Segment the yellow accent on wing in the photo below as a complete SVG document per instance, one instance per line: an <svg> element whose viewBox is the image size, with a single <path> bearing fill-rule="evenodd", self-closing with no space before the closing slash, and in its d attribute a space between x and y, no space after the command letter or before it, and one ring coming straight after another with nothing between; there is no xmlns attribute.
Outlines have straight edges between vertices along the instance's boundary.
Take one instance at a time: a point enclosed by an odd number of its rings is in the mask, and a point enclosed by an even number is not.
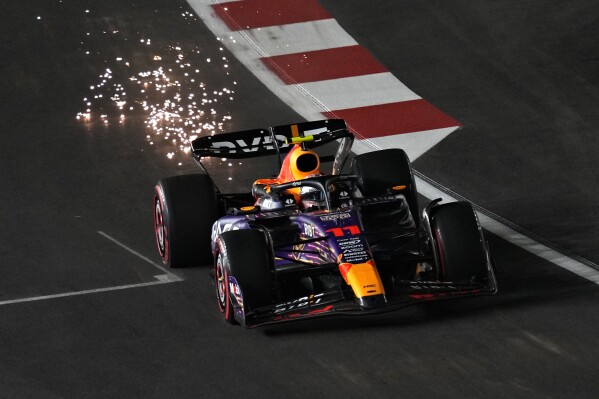
<svg viewBox="0 0 599 399"><path fill-rule="evenodd" d="M314 141L314 136L312 135L308 135L310 136L301 137L297 137L287 138L286 143L289 144L297 144L303 142Z"/></svg>

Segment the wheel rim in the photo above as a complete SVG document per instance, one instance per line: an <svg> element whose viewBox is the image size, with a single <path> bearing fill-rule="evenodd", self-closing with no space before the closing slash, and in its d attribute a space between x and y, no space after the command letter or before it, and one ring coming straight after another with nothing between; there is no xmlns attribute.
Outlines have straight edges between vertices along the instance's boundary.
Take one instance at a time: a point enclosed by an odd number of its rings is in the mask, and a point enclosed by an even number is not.
<svg viewBox="0 0 599 399"><path fill-rule="evenodd" d="M165 251L165 229L163 217L163 213L162 206L159 199L156 197L155 202L154 224L155 230L156 240L160 254L160 255L164 257Z"/></svg>
<svg viewBox="0 0 599 399"><path fill-rule="evenodd" d="M221 254L219 254L217 258L215 269L215 280L216 292L220 311L225 314L227 302L227 287L226 274L224 268Z"/></svg>

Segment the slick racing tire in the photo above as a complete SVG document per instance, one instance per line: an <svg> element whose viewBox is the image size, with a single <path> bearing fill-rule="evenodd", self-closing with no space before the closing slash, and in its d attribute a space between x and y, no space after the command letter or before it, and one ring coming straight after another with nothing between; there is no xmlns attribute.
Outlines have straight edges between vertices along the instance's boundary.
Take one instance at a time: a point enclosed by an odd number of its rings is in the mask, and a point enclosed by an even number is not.
<svg viewBox="0 0 599 399"><path fill-rule="evenodd" d="M217 252L214 273L216 293L219 309L226 321L231 324L235 324L234 314L236 310L240 314L245 315L249 309L269 305L272 301L273 296L271 279L272 257L268 247L265 235L261 232L256 230L237 230L223 233L217 238Z"/></svg>
<svg viewBox="0 0 599 399"><path fill-rule="evenodd" d="M191 174L189 175L175 176L162 179L156 184L154 192L154 225L157 247L163 262L168 268L174 268L212 264L211 239L212 224L220 217L219 204L213 183L207 175L199 174Z"/></svg>
<svg viewBox="0 0 599 399"><path fill-rule="evenodd" d="M359 155L355 157L352 163L352 173L358 176L358 184L361 191L365 196L369 197L383 195L387 194L390 189L399 186L405 186L406 188L397 192L405 195L413 218L417 225L419 225L419 210L416 186L410 161L404 150L400 149L386 149Z"/></svg>
<svg viewBox="0 0 599 399"><path fill-rule="evenodd" d="M452 282L467 281L475 282L486 285L488 280L487 249L483 234L472 206L467 202L456 202L435 206L430 213L431 227L434 243L438 252L439 270L442 281Z"/></svg>

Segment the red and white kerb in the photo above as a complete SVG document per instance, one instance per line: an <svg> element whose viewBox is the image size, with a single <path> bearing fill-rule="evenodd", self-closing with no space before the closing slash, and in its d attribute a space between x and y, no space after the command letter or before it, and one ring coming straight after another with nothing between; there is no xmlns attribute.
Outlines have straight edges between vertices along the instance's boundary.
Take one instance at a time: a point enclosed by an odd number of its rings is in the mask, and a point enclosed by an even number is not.
<svg viewBox="0 0 599 399"><path fill-rule="evenodd" d="M278 96L306 119L343 118L358 139L354 149L359 153L381 148L398 147L405 149L412 160L418 157L459 127L459 123L407 88L362 46L358 44L316 0L254 0L232 1L188 0L193 9L229 50Z"/></svg>

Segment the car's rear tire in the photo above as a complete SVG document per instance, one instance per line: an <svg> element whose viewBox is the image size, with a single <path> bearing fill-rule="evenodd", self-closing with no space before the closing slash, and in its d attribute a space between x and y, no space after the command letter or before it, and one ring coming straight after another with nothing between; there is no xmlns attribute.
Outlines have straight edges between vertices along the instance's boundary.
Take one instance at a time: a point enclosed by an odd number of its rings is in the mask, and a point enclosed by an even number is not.
<svg viewBox="0 0 599 399"><path fill-rule="evenodd" d="M223 233L217 238L217 250L214 275L215 279L216 294L219 308L225 320L230 323L235 323L234 314L236 309L242 310L244 315L251 309L271 304L273 296L271 279L272 261L272 255L268 247L264 233L256 230L237 230Z"/></svg>
<svg viewBox="0 0 599 399"><path fill-rule="evenodd" d="M387 194L391 188L405 185L404 189L396 192L404 195L407 201L413 218L417 225L419 225L419 210L416 186L410 161L404 150L395 148L375 151L359 155L355 157L352 163L352 173L359 177L358 184L360 190L364 195L369 197L383 195Z"/></svg>
<svg viewBox="0 0 599 399"><path fill-rule="evenodd" d="M487 285L489 272L488 272L486 243L473 208L468 202L456 202L435 206L430 213L431 228L433 236L433 243L436 247L438 255L440 278L444 281L452 282L469 281Z"/></svg>
<svg viewBox="0 0 599 399"><path fill-rule="evenodd" d="M154 225L157 247L163 262L167 267L172 268L212 264L211 239L212 224L217 220L220 214L218 198L213 183L207 175L196 174L175 176L162 179L156 184L154 192Z"/></svg>

